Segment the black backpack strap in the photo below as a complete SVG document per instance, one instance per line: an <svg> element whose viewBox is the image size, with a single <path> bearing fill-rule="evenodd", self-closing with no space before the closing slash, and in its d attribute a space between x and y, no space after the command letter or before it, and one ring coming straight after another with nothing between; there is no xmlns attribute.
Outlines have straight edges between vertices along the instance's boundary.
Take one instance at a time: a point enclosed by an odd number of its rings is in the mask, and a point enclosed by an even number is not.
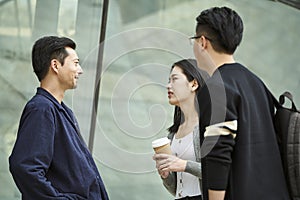
<svg viewBox="0 0 300 200"><path fill-rule="evenodd" d="M293 97L291 93L287 91L285 92L281 95L280 94L279 101L279 102L282 106L285 102L285 98L288 98L291 102L292 106L291 110L296 111L297 111L297 109L293 100Z"/></svg>
<svg viewBox="0 0 300 200"><path fill-rule="evenodd" d="M275 97L272 93L271 93L273 101L274 104L277 109L281 107L282 107L282 105Z"/></svg>
<svg viewBox="0 0 300 200"><path fill-rule="evenodd" d="M286 98L291 101L292 108L291 106L290 110L294 111L298 111L297 110L295 103L294 103L292 94L290 92L286 91L282 94L279 97L279 101L277 100L270 90L267 89L267 90L273 101L273 103L276 108L276 109L283 108L283 106L285 102L285 98Z"/></svg>
<svg viewBox="0 0 300 200"><path fill-rule="evenodd" d="M266 88L267 92L267 94L268 92L271 97L273 102L273 103L276 108L277 109L282 108L282 104L277 100L270 90Z"/></svg>

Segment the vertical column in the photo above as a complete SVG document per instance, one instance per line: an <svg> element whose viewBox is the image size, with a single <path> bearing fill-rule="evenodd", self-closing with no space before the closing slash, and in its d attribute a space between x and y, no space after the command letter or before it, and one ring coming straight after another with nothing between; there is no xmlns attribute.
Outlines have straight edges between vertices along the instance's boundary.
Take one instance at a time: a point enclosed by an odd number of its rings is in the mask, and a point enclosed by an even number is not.
<svg viewBox="0 0 300 200"><path fill-rule="evenodd" d="M80 96L76 97L76 102L80 101L82 103L77 108L82 110L78 116L80 123L81 132L84 139L88 143L90 135L89 134L90 131L91 117L92 112L94 112L93 107L93 99L95 87L94 83L96 78L95 75L97 72L98 48L99 40L102 10L102 3L99 3L94 0L78 0L76 21L75 34L74 38L77 44L78 48L76 49L81 61L81 65L84 71L84 73L81 79L81 86L86 88Z"/></svg>

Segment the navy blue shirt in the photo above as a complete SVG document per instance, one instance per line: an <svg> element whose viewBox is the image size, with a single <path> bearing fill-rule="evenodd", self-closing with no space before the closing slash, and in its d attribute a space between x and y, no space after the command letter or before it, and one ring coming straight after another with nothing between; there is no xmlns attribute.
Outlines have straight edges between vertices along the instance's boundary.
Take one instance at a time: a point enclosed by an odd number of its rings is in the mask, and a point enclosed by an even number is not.
<svg viewBox="0 0 300 200"><path fill-rule="evenodd" d="M27 103L22 114L19 126L16 142L9 160L11 173L17 186L22 194L22 199L27 200L61 200L65 199L80 200L86 199L91 200L107 200L108 196L101 178L93 159L90 153L80 135L78 124L73 113L62 101L61 105L52 95L42 88L38 88L35 96Z"/></svg>

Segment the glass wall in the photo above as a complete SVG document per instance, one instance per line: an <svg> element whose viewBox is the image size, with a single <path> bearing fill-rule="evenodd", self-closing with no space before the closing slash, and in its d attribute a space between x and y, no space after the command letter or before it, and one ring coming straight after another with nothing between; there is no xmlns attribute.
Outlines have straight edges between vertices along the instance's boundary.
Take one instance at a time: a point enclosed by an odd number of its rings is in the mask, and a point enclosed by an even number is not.
<svg viewBox="0 0 300 200"><path fill-rule="evenodd" d="M300 11L278 2L268 1L246 1L176 0L109 0L106 41L99 45L104 45L104 52L101 79L95 81L99 44L99 39L103 4L102 0L0 0L0 59L2 64L0 70L0 105L1 109L0 122L0 200L20 199L20 194L15 185L8 170L8 158L15 140L19 120L24 104L31 98L39 84L32 70L30 58L32 44L39 36L52 34L74 38L77 43L77 49L84 72L80 78L78 88L67 93L64 101L73 109L78 119L84 139L88 143L90 136L92 106L95 82L101 81L95 130L93 154L106 185L109 195L113 199L174 199L163 187L152 160L151 140L167 135L166 129L171 125L173 109L168 103L165 85L167 84L169 71L172 63L181 59L193 57L192 48L189 44L188 37L194 34L196 16L205 8L225 5L233 8L241 14L245 24L245 33L241 46L237 49L236 59L262 78L266 84L276 96L288 89L294 94L296 102L300 107L300 70L299 61L300 43L298 38L300 31Z"/></svg>

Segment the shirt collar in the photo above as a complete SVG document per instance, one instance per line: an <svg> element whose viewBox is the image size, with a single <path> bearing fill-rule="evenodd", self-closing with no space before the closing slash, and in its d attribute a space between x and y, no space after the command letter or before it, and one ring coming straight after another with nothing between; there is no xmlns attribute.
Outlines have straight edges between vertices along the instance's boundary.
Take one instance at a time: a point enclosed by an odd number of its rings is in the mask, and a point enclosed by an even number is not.
<svg viewBox="0 0 300 200"><path fill-rule="evenodd" d="M44 96L54 103L59 109L64 109L62 105L63 103L62 101L61 104L57 101L53 95L43 88L39 87L37 89L37 93L35 93L43 96Z"/></svg>

